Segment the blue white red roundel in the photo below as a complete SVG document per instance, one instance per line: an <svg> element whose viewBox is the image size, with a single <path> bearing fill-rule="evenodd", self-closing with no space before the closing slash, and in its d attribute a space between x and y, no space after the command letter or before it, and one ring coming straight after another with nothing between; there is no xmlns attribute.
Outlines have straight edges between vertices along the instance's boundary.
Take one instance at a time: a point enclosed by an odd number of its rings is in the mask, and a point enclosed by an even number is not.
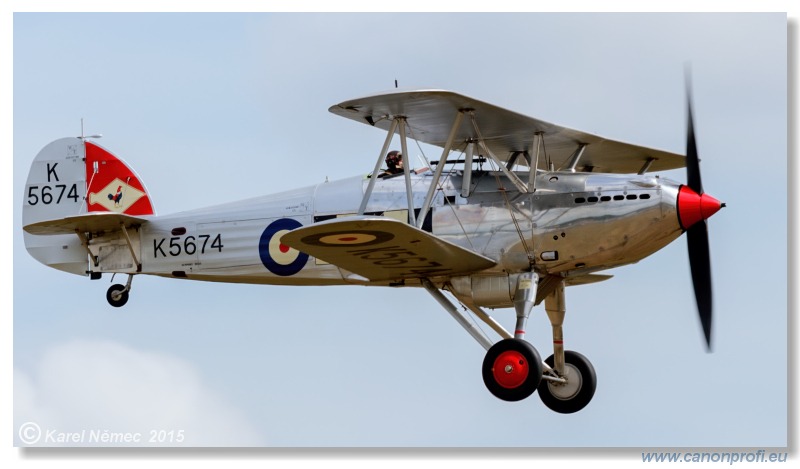
<svg viewBox="0 0 800 469"><path fill-rule="evenodd" d="M294 229L301 227L303 225L294 219L285 218L274 221L265 229L261 236L259 244L259 254L262 262L269 271L280 276L290 276L299 272L306 264L308 259L308 255L281 243L280 238L285 234Z"/></svg>

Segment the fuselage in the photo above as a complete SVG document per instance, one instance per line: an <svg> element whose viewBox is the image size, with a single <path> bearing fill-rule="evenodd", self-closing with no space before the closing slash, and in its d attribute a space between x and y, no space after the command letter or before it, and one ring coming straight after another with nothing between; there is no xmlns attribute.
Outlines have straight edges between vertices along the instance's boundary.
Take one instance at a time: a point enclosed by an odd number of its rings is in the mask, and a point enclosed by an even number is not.
<svg viewBox="0 0 800 469"><path fill-rule="evenodd" d="M497 266L478 275L500 276L533 269L540 274L576 276L636 262L667 245L682 233L677 213L677 197L680 184L653 176L640 176L560 172L539 172L534 193L521 193L499 172L474 172L468 197L461 197L462 176L458 172L443 178L422 228L444 239L497 261ZM353 283L346 271L309 256L301 266L297 263L299 252L280 244L280 235L289 228L356 214L369 179L360 176L266 196L171 215L150 217L134 236L142 265L139 273L207 281L292 285L332 285ZM365 213L408 220L405 184L403 176L378 180ZM128 247L116 239L110 241L96 271L130 272L134 265L124 266ZM411 176L415 209L421 207L432 179L430 172ZM103 239L94 239L95 246L104 244Z"/></svg>

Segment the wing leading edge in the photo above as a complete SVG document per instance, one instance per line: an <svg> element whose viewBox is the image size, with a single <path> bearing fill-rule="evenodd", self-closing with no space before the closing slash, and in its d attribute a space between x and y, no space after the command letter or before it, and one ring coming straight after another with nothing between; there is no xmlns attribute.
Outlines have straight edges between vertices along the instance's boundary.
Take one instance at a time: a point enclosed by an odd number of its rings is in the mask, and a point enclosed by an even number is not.
<svg viewBox="0 0 800 469"><path fill-rule="evenodd" d="M379 217L349 217L341 219L335 219L296 229L282 236L281 243L359 275L373 281L398 280L415 278L462 275L487 269L496 265L493 260L448 242L417 228L394 219Z"/></svg>
<svg viewBox="0 0 800 469"><path fill-rule="evenodd" d="M577 170L616 173L637 173L651 161L648 171L660 171L685 167L685 156L604 138L596 135L563 127L517 113L459 94L442 90L415 90L390 92L346 101L328 108L331 113L389 131L393 117L404 116L410 129L409 135L417 140L440 147L444 147L456 115L460 111L469 111L475 120L475 126L469 117L462 119L455 141L464 143L478 139L475 129L476 125L487 146L500 159L506 161L516 152L535 153L535 134L542 133L548 157L554 162L556 168L566 164L573 152L583 144L587 145L580 160ZM544 157L540 159L538 169L547 169Z"/></svg>

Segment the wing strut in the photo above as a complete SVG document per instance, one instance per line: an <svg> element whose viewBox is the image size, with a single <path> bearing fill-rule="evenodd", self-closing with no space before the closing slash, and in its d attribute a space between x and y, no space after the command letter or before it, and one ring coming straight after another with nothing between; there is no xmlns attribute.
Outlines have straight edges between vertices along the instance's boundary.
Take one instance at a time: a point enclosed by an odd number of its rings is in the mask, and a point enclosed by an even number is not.
<svg viewBox="0 0 800 469"><path fill-rule="evenodd" d="M478 143L482 146L489 157L495 162L506 177L523 193L529 193L527 185L512 172L505 167L505 166L491 150L484 140L476 121L474 111L470 111L470 115L473 127L478 138Z"/></svg>
<svg viewBox="0 0 800 469"><path fill-rule="evenodd" d="M386 139L375 165L367 188L363 197L357 215L364 215L381 167L395 132L399 130L401 141L401 153L408 159L406 127L407 123L405 116L399 115L393 117ZM415 213L414 207L410 173L410 165L404 163L403 167L408 207L409 224L421 228L432 203L445 163L437 165L434 175L418 218ZM456 138L463 116L464 111L462 110L457 113L446 143L444 147L440 161L445 162ZM471 160L468 165L471 167Z"/></svg>
<svg viewBox="0 0 800 469"><path fill-rule="evenodd" d="M464 167L463 175L462 184L461 196L464 198L468 197L470 193L473 158L474 148L474 142L469 142L466 147Z"/></svg>
<svg viewBox="0 0 800 469"><path fill-rule="evenodd" d="M377 180L381 165L394 135L395 130L399 127L399 131L401 139L401 151L405 158L408 159L406 130L407 122L405 116L399 115L393 117L384 145L378 157L366 191L363 197L359 208L358 215L364 215L369 200L372 194L376 180ZM406 190L408 209L409 224L415 226L417 225L413 201L413 193L411 185L410 168L408 164L404 164L403 168ZM420 219L424 220L424 216Z"/></svg>
<svg viewBox="0 0 800 469"><path fill-rule="evenodd" d="M647 160L637 174L642 175L646 173L650 168L654 161L656 161L656 158L650 157L649 156Z"/></svg>
<svg viewBox="0 0 800 469"><path fill-rule="evenodd" d="M408 215L409 223L413 226L417 226L414 207L412 185L411 187L410 170L409 155L407 149L406 127L407 123L405 116L396 116L399 126L401 141L401 150L406 162L403 166L408 208Z"/></svg>
<svg viewBox="0 0 800 469"><path fill-rule="evenodd" d="M393 119L382 149L378 156L377 160L366 191L363 197L359 208L358 215L364 215L365 210L374 188L381 166L388 151L389 146L391 143L398 121Z"/></svg>
<svg viewBox="0 0 800 469"><path fill-rule="evenodd" d="M536 143L536 149L535 158L534 162L530 166L528 186L530 188L530 192L536 192L536 186L535 182L539 164L539 150L542 145L543 141L543 132L536 132L534 135L534 139Z"/></svg>
<svg viewBox="0 0 800 469"><path fill-rule="evenodd" d="M588 144L584 143L580 143L578 148L573 153L568 160L560 170L566 169L567 171L572 172L576 172L576 167L584 151Z"/></svg>
<svg viewBox="0 0 800 469"><path fill-rule="evenodd" d="M447 157L450 151L461 123L464 111L459 111L456 116L446 143L443 149L439 164L437 166L419 216L418 228L421 228L431 204L443 170L446 165ZM469 167L471 169L471 160ZM467 168L466 163L464 168Z"/></svg>

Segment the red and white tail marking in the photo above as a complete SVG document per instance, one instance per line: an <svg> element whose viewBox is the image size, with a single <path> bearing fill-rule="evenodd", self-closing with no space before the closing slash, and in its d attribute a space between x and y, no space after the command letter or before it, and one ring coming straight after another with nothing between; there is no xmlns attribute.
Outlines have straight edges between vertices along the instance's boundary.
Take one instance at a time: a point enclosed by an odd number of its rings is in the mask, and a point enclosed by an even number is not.
<svg viewBox="0 0 800 469"><path fill-rule="evenodd" d="M149 196L143 184L136 173L131 169L120 159L104 149L91 142L85 142L86 161L87 201L87 212L114 212L137 216L154 214L154 210Z"/></svg>

